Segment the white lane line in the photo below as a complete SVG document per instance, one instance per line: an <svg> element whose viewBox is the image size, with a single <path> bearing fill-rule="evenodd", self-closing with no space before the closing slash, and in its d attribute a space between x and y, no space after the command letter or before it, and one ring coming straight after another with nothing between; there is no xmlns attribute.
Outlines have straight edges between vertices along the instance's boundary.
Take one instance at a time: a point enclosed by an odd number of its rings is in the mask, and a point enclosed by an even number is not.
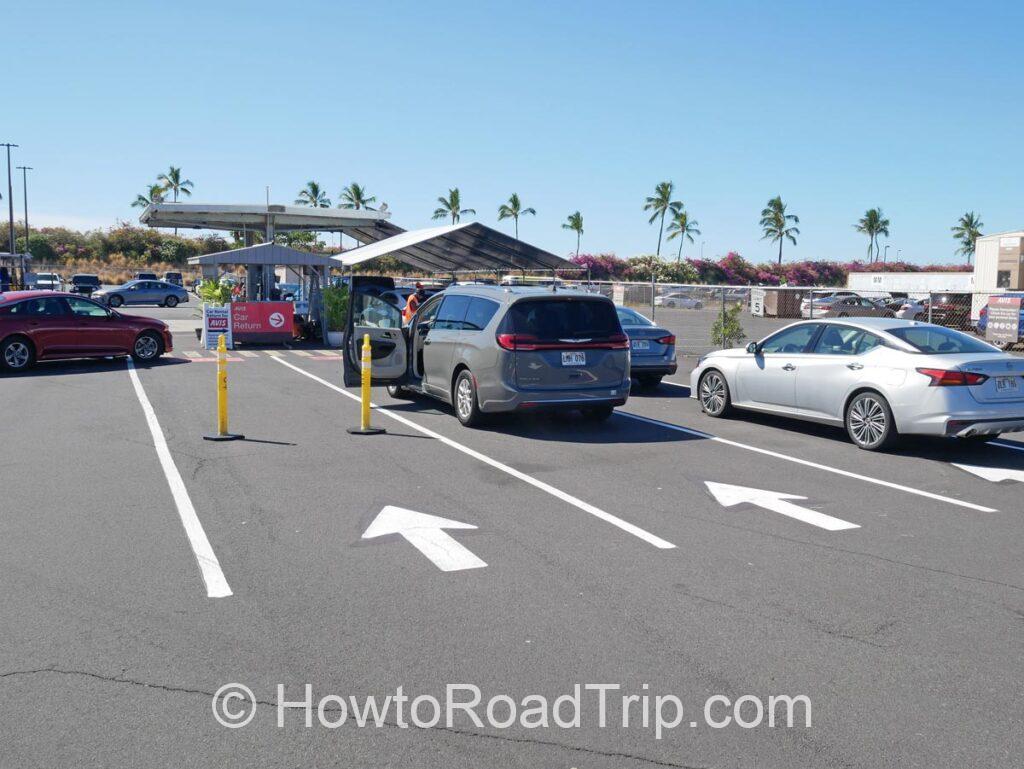
<svg viewBox="0 0 1024 769"><path fill-rule="evenodd" d="M189 358L194 359L198 358L203 357L201 353L194 351L183 351L182 354Z"/></svg>
<svg viewBox="0 0 1024 769"><path fill-rule="evenodd" d="M419 432L443 443L494 468L514 477L624 531L660 549L673 549L675 545L620 518L490 457L420 425L396 413L375 404L370 404L373 409ZM296 366L283 358L278 357L274 359L293 370L359 403L360 398L344 389Z"/></svg>
<svg viewBox="0 0 1024 769"><path fill-rule="evenodd" d="M292 349L291 352L298 356L305 357L313 357L311 353L307 351L303 350Z"/></svg>
<svg viewBox="0 0 1024 769"><path fill-rule="evenodd" d="M273 350L269 349L262 351L268 356L274 358L278 358L281 354L281 350Z"/></svg>
<svg viewBox="0 0 1024 769"><path fill-rule="evenodd" d="M1007 449L1024 452L1024 445L992 441L987 445L995 446Z"/></svg>
<svg viewBox="0 0 1024 769"><path fill-rule="evenodd" d="M827 472L886 487L982 512L999 512L995 509L919 489L837 468L712 435L701 431L646 417L617 410L613 414L631 419L647 423L693 436L780 459Z"/></svg>
<svg viewBox="0 0 1024 769"><path fill-rule="evenodd" d="M180 474L174 462L154 410L143 388L132 359L127 358L127 367L135 391L147 421L158 457L170 489L182 523L206 585L208 598L232 596L232 592L196 512Z"/></svg>
<svg viewBox="0 0 1024 769"><path fill-rule="evenodd" d="M234 350L237 354L242 356L251 358L252 357L257 357L258 353L254 351L248 350Z"/></svg>
<svg viewBox="0 0 1024 769"><path fill-rule="evenodd" d="M662 384L665 384L686 389L690 389L689 385L662 379Z"/></svg>

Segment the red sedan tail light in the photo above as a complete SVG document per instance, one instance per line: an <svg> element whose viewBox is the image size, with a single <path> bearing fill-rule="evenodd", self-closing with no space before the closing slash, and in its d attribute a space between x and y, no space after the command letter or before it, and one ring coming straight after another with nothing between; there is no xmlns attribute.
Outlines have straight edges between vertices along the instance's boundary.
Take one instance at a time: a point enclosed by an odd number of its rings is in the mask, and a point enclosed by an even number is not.
<svg viewBox="0 0 1024 769"><path fill-rule="evenodd" d="M950 370L927 368L916 368L917 371L931 379L929 386L970 386L979 385L987 381L989 377L983 374L958 370Z"/></svg>

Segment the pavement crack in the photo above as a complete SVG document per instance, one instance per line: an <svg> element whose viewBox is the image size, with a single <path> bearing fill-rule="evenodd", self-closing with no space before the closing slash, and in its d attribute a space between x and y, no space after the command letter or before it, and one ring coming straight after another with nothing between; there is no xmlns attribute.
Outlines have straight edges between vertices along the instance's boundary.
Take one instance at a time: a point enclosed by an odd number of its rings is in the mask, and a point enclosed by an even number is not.
<svg viewBox="0 0 1024 769"><path fill-rule="evenodd" d="M419 727L412 724L401 725L396 722L381 719L380 726L396 729L412 729L426 733L444 733L460 737L497 741L507 743L546 746L584 755L628 760L648 765L666 767L673 769L711 769L705 765L683 764L621 751L609 751L575 745L555 740L547 740L535 737L520 737L509 735L495 734L445 726ZM213 699L215 692L201 689L152 682L120 676L106 675L86 670L67 669L52 666L40 668L13 670L0 673L0 679L49 674L83 677L108 683L123 684L165 692L198 695ZM355 722L355 717L341 708L327 706L322 709L324 713L346 713L346 721ZM255 698L254 703L259 706L278 708L277 701Z"/></svg>

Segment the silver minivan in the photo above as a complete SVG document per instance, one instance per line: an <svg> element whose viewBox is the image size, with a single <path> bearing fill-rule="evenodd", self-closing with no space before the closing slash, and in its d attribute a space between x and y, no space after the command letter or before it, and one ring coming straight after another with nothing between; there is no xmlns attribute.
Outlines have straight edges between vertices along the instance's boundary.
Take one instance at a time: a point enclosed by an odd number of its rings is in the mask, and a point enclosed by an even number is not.
<svg viewBox="0 0 1024 769"><path fill-rule="evenodd" d="M409 325L402 327L400 310L380 297L358 291L351 297L347 338L344 351L346 384L353 385L359 382L360 348L364 334L370 335L373 384L386 384L392 396L429 395L452 405L460 422L468 427L480 423L486 414L511 411L578 410L594 421L608 418L615 407L626 403L630 386L629 338L623 333L614 305L607 297L578 291L547 288L468 285L452 287L424 301Z"/></svg>

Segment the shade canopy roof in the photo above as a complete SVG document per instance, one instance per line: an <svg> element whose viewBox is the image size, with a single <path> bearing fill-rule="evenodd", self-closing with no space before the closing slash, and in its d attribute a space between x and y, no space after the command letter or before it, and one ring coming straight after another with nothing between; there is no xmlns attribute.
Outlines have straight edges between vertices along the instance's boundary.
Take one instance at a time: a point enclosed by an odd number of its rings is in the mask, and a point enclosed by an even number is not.
<svg viewBox="0 0 1024 769"><path fill-rule="evenodd" d="M431 272L451 273L465 271L534 271L574 268L571 262L478 222L442 226L411 231L406 231L388 222L380 222L345 232L351 236L368 244L334 257L334 261L348 268L385 255L390 255L415 268Z"/></svg>
<svg viewBox="0 0 1024 769"><path fill-rule="evenodd" d="M337 267L337 263L327 256L294 249L275 243L265 243L252 246L235 249L192 257L187 260L190 265L208 266L225 265L259 265Z"/></svg>
<svg viewBox="0 0 1024 769"><path fill-rule="evenodd" d="M347 232L352 227L371 227L378 222L385 222L391 214L385 211L318 208L282 205L216 205L189 203L164 203L149 204L139 217L141 223L150 227L183 228L236 231L250 230L264 232L270 229L277 233L291 231Z"/></svg>

